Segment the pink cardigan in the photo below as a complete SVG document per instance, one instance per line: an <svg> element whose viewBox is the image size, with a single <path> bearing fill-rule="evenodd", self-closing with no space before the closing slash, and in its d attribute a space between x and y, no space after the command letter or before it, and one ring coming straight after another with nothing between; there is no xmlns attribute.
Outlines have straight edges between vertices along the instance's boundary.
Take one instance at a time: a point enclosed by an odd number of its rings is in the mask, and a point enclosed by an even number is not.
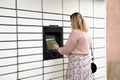
<svg viewBox="0 0 120 80"><path fill-rule="evenodd" d="M68 40L64 46L59 48L58 51L60 54L65 55L71 55L69 54L73 55L86 54L90 53L89 52L89 51L91 44L91 39L88 33L86 32L81 31L77 29L73 29Z"/></svg>

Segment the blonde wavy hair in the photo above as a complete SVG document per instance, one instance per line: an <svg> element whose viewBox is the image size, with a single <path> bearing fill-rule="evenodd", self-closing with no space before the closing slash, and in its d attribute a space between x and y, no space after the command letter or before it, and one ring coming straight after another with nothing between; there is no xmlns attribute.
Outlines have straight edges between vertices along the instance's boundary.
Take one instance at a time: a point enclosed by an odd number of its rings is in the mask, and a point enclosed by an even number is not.
<svg viewBox="0 0 120 80"><path fill-rule="evenodd" d="M88 28L86 23L82 16L79 12L74 12L76 13L73 13L70 17L72 29L79 29L85 32L88 32Z"/></svg>

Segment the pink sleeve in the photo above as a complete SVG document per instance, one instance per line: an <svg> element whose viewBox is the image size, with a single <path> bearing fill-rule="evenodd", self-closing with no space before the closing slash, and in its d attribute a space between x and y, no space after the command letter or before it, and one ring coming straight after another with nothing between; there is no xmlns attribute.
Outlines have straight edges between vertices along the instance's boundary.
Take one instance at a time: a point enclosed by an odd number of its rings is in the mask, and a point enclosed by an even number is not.
<svg viewBox="0 0 120 80"><path fill-rule="evenodd" d="M69 55L73 50L77 42L77 36L78 36L76 31L74 30L73 30L70 35L69 39L68 40L64 46L59 48L58 51L60 54L65 55Z"/></svg>
<svg viewBox="0 0 120 80"><path fill-rule="evenodd" d="M88 32L89 36L90 46L90 50L92 47L92 38L90 36L90 32Z"/></svg>

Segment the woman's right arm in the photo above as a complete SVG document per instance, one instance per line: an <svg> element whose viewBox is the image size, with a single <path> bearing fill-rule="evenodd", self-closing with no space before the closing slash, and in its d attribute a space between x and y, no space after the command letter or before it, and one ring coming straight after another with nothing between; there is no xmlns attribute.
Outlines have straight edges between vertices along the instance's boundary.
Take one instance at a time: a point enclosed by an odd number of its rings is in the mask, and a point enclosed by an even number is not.
<svg viewBox="0 0 120 80"><path fill-rule="evenodd" d="M62 47L58 48L58 52L63 55L68 55L72 52L76 45L78 38L78 37L77 33L74 29L71 33L69 38L65 45Z"/></svg>

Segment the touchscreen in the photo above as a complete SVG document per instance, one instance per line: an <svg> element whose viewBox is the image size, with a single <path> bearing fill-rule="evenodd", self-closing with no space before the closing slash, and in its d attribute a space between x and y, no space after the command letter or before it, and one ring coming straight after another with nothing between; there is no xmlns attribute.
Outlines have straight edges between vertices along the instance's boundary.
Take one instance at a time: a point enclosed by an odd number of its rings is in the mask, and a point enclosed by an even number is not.
<svg viewBox="0 0 120 80"><path fill-rule="evenodd" d="M54 35L47 35L46 38L47 49L50 50L55 50L54 46L52 45L56 42L55 37Z"/></svg>

